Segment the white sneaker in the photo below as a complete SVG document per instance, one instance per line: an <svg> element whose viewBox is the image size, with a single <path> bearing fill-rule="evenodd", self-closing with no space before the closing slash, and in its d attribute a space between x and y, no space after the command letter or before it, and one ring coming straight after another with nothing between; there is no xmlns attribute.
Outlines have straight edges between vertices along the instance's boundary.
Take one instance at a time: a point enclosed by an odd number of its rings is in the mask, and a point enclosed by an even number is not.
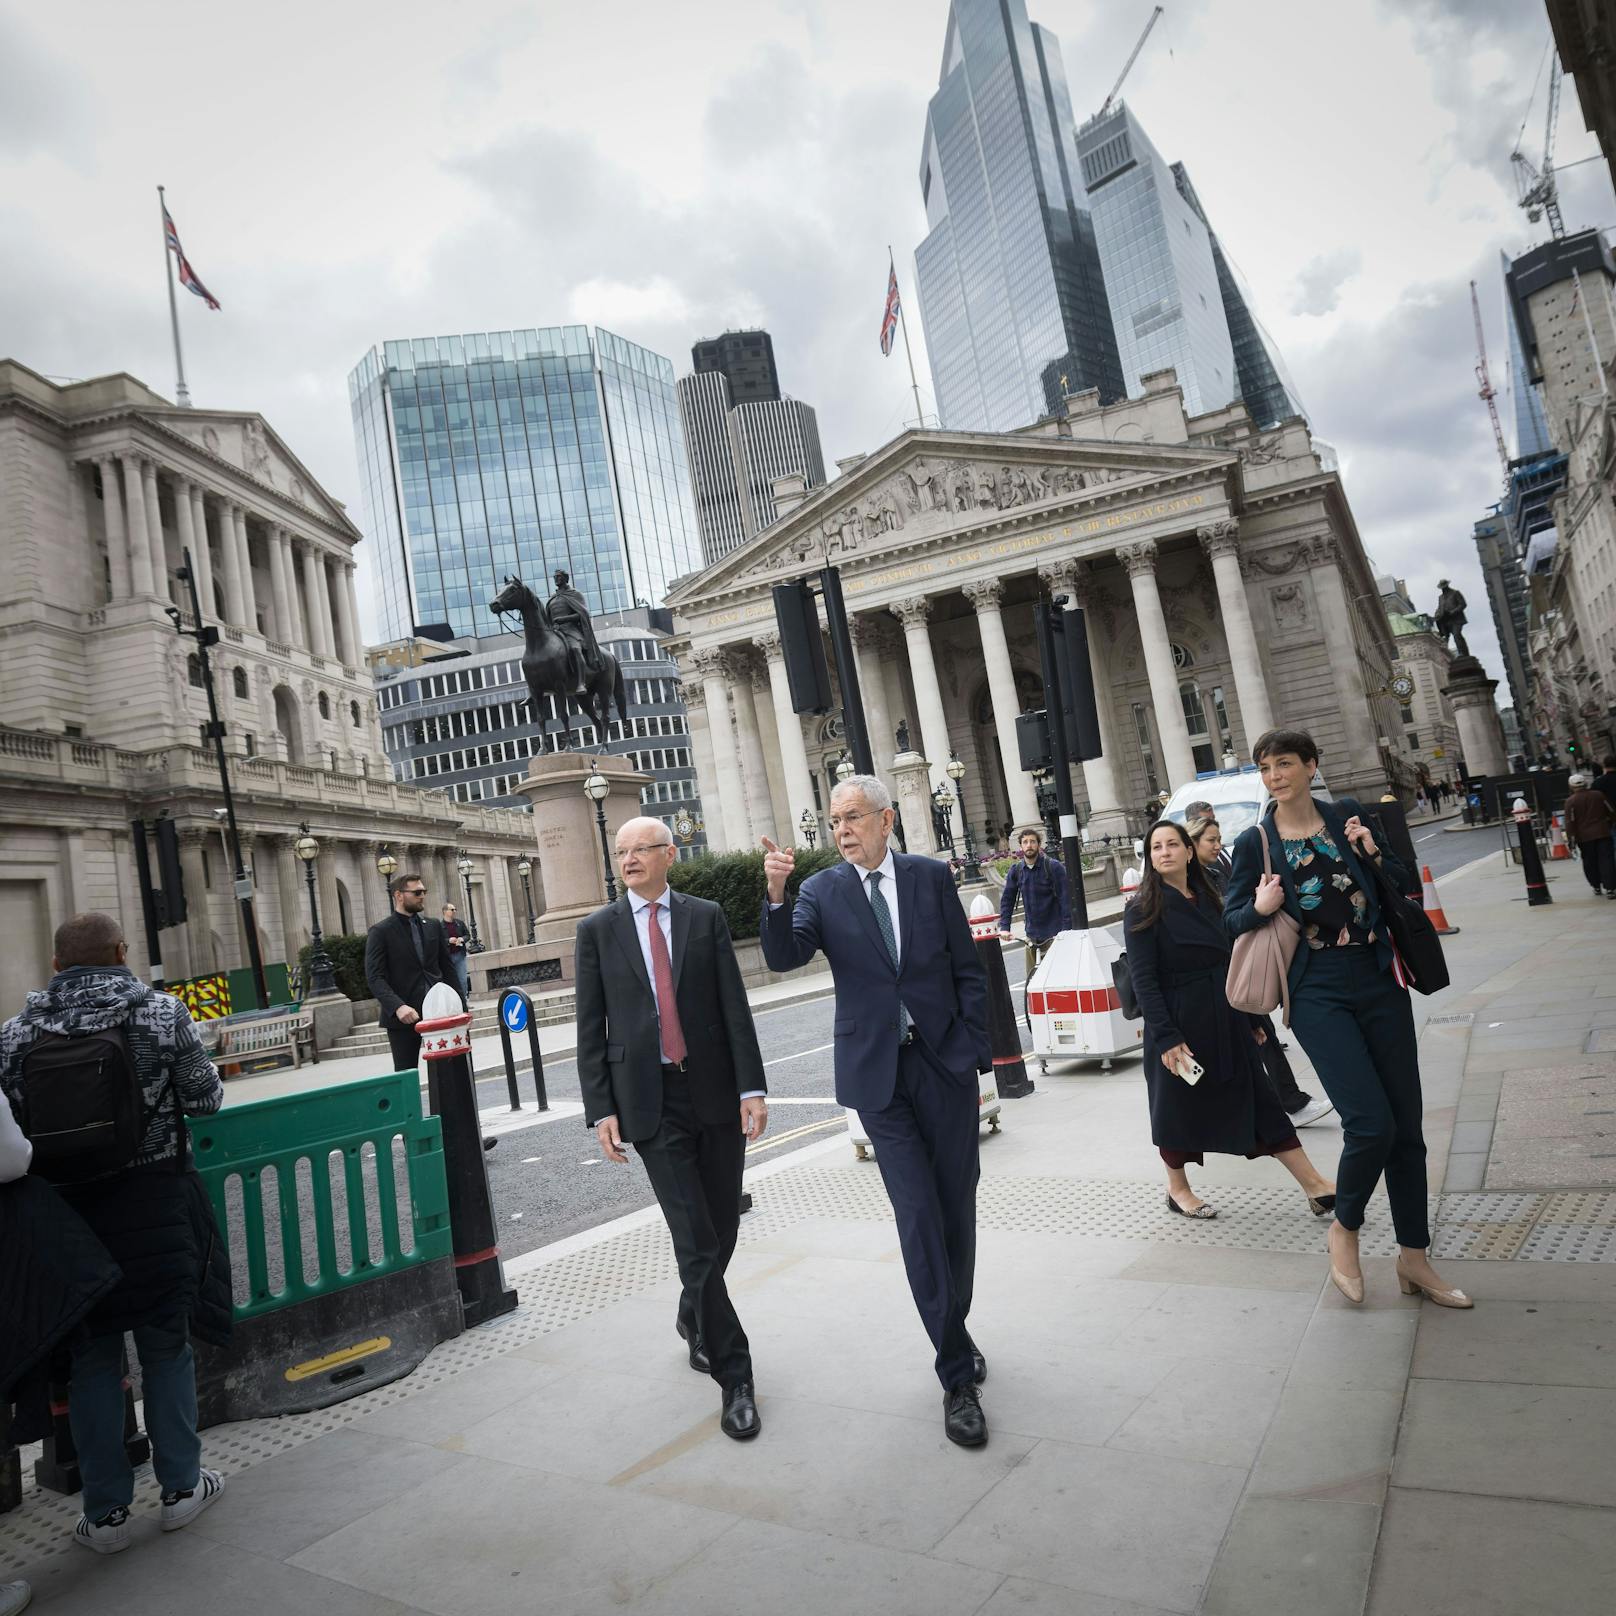
<svg viewBox="0 0 1616 1616"><path fill-rule="evenodd" d="M98 1521L91 1521L88 1516L81 1517L74 1530L74 1541L82 1546L102 1554L116 1554L130 1545L130 1520L128 1508L117 1506Z"/></svg>
<svg viewBox="0 0 1616 1616"><path fill-rule="evenodd" d="M1304 1107L1291 1115L1291 1121L1296 1128L1306 1127L1318 1121L1332 1112L1335 1108L1332 1102L1325 1098L1311 1098Z"/></svg>
<svg viewBox="0 0 1616 1616"><path fill-rule="evenodd" d="M219 1472L203 1467L196 1487L188 1491L163 1494L161 1502L161 1529L165 1532L175 1531L186 1525L219 1497L225 1480Z"/></svg>
<svg viewBox="0 0 1616 1616"><path fill-rule="evenodd" d="M28 1582L20 1580L0 1584L0 1616L16 1616L27 1607L31 1599L31 1588Z"/></svg>

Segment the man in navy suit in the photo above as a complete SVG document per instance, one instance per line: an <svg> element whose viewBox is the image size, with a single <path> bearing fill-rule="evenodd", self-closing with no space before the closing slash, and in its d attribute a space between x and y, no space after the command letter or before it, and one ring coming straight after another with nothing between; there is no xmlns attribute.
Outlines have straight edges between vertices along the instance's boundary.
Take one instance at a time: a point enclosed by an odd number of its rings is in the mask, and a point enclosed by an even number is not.
<svg viewBox="0 0 1616 1616"><path fill-rule="evenodd" d="M948 866L935 860L893 853L889 845L894 818L890 793L874 776L853 776L838 784L831 797L829 828L845 863L804 880L793 907L784 902L795 854L764 838L767 893L760 929L764 958L775 972L799 968L823 950L835 980L835 1083L838 1102L859 1112L891 1200L912 1295L936 1350L936 1370L944 1389L944 1432L960 1446L981 1446L988 1437L978 1389L987 1368L966 1327L973 1289L979 1127L977 1074L992 1070L986 982Z"/></svg>

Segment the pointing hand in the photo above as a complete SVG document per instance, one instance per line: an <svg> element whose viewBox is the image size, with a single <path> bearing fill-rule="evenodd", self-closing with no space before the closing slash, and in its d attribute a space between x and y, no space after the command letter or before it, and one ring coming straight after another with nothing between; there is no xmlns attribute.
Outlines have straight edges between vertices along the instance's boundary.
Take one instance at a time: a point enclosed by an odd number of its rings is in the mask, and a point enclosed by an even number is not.
<svg viewBox="0 0 1616 1616"><path fill-rule="evenodd" d="M795 869L795 850L791 848L782 849L767 835L760 840L765 851L764 868L766 878L768 902L776 904L784 901L787 881Z"/></svg>

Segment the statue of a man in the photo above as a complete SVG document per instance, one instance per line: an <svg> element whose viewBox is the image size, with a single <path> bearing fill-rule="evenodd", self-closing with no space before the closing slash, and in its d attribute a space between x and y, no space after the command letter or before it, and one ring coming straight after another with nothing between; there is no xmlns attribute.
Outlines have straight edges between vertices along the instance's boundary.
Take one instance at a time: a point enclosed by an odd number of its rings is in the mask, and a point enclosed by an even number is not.
<svg viewBox="0 0 1616 1616"><path fill-rule="evenodd" d="M581 692L600 665L598 648L588 607L580 592L570 587L570 576L566 570L558 570L554 575L556 590L547 604L547 613L552 628L568 645L571 656L574 689Z"/></svg>
<svg viewBox="0 0 1616 1616"><path fill-rule="evenodd" d="M1439 634L1445 639L1452 637L1458 656L1470 656L1462 630L1466 621L1466 601L1461 592L1451 587L1448 580L1439 580L1440 593L1434 618Z"/></svg>

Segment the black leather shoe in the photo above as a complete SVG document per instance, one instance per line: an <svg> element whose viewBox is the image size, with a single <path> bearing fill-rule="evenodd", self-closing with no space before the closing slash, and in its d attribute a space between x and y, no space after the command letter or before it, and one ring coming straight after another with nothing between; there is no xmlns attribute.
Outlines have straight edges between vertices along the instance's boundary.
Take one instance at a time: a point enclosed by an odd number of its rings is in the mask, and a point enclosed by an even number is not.
<svg viewBox="0 0 1616 1616"><path fill-rule="evenodd" d="M987 1368L985 1357L977 1350L972 1348L972 1378L974 1383L979 1386L985 1381L987 1374Z"/></svg>
<svg viewBox="0 0 1616 1616"><path fill-rule="evenodd" d="M725 1434L736 1440L751 1440L761 1431L761 1421L755 1402L752 1381L741 1381L724 1391L721 1418L721 1428Z"/></svg>
<svg viewBox="0 0 1616 1616"><path fill-rule="evenodd" d="M677 1327L678 1333L688 1344L688 1356L690 1367L700 1373L711 1374L711 1364L700 1336L689 1332L681 1322Z"/></svg>
<svg viewBox="0 0 1616 1616"><path fill-rule="evenodd" d="M482 1140L482 1147L486 1153L496 1147L499 1141L497 1136L484 1136Z"/></svg>
<svg viewBox="0 0 1616 1616"><path fill-rule="evenodd" d="M972 1447L984 1445L988 1437L986 1420L980 1404L980 1395L974 1383L951 1388L944 1396L945 1433L950 1440L961 1446Z"/></svg>

